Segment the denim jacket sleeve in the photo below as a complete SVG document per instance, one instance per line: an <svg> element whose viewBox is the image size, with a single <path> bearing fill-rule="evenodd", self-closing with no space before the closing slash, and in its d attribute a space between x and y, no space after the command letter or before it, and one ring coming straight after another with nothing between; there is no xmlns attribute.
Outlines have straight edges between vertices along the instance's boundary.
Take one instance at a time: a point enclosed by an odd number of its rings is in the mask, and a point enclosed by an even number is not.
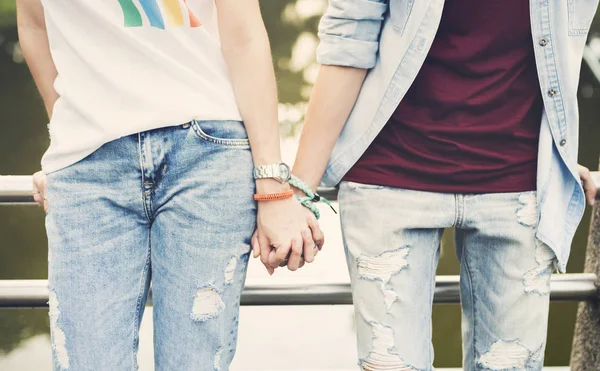
<svg viewBox="0 0 600 371"><path fill-rule="evenodd" d="M319 25L320 44L317 51L317 61L321 64L342 66L369 69L375 66L377 53L379 46L379 38L384 16L388 8L388 0L329 0L329 6Z"/></svg>

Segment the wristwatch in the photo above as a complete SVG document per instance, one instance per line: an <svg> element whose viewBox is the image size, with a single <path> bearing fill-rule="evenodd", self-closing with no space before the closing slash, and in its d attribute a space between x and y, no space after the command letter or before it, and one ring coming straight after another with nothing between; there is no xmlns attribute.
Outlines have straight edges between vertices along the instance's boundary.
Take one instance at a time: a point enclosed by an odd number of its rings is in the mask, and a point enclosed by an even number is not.
<svg viewBox="0 0 600 371"><path fill-rule="evenodd" d="M285 183L289 181L291 177L291 172L290 168L287 164L283 163L279 163L277 164L272 164L254 167L254 179L262 179L271 178L276 180L281 183Z"/></svg>

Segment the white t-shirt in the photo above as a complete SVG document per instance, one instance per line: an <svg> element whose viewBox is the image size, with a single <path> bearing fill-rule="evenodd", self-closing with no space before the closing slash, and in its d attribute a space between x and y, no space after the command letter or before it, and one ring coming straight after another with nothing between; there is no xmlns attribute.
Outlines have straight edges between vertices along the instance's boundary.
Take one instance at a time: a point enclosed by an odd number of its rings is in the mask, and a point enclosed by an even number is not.
<svg viewBox="0 0 600 371"><path fill-rule="evenodd" d="M51 53L58 72L55 88L60 97L55 105L49 127L51 143L42 160L42 168L45 173L53 172L79 161L106 143L121 137L143 131L186 123L192 120L241 120L230 80L220 46L214 0L43 0Z"/></svg>

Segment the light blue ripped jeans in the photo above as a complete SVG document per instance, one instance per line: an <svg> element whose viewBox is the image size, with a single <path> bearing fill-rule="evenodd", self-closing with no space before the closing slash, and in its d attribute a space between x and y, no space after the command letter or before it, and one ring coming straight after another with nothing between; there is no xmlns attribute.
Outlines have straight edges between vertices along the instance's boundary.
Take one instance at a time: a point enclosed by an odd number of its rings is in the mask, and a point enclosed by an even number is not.
<svg viewBox="0 0 600 371"><path fill-rule="evenodd" d="M555 253L535 239L537 211L535 192L472 195L432 193L353 183L342 182L339 195L342 227L352 285L357 327L359 363L363 370L428 371L433 369L433 356L431 315L436 269L440 253L440 242L444 228L454 227L458 257L460 264L464 370L542 370L543 363L549 305L549 285L555 259Z"/></svg>
<svg viewBox="0 0 600 371"><path fill-rule="evenodd" d="M249 244L255 225L256 207L252 197L255 191L251 153L243 123L231 121L195 121L188 124L139 133L108 143L80 162L47 175L47 195L49 206L46 222L49 245L50 320L55 370L92 371L131 371L137 369L138 332L151 281L153 296L155 366L157 371L227 370L235 352L240 298L244 283L250 248Z"/></svg>

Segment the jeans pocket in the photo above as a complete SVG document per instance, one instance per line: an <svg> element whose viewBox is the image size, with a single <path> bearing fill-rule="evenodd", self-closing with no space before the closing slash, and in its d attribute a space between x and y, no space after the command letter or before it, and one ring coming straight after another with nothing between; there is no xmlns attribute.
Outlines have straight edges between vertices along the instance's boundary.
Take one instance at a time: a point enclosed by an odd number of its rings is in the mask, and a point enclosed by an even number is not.
<svg viewBox="0 0 600 371"><path fill-rule="evenodd" d="M197 137L206 142L223 146L243 149L251 147L250 145L243 122L237 121L218 120L212 121L203 121L193 120L191 125Z"/></svg>
<svg viewBox="0 0 600 371"><path fill-rule="evenodd" d="M413 9L414 4L415 0L390 0L390 19L392 23L394 30L401 35L403 34Z"/></svg>
<svg viewBox="0 0 600 371"><path fill-rule="evenodd" d="M568 14L568 31L570 36L586 36L596 13L598 2L598 0L567 0Z"/></svg>
<svg viewBox="0 0 600 371"><path fill-rule="evenodd" d="M351 181L342 181L341 186L346 187L352 190L360 189L367 190L371 189L372 190L376 190L383 189L387 188L387 187L380 185L371 184L359 183Z"/></svg>

